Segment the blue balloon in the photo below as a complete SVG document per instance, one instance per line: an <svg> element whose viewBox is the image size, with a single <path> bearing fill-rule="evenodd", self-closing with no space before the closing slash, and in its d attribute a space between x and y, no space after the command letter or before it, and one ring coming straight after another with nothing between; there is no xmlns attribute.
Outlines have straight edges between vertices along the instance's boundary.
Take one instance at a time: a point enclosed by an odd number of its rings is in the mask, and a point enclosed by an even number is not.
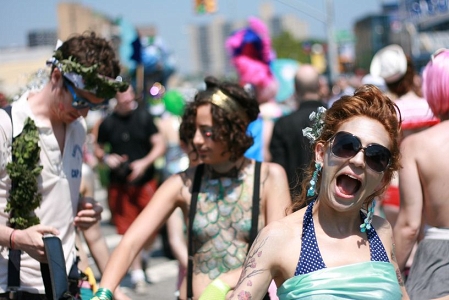
<svg viewBox="0 0 449 300"><path fill-rule="evenodd" d="M270 67L271 70L279 84L278 90L275 98L277 102L283 102L290 98L295 92L294 81L295 75L297 71L299 66L298 62L292 59L276 59L271 62Z"/></svg>

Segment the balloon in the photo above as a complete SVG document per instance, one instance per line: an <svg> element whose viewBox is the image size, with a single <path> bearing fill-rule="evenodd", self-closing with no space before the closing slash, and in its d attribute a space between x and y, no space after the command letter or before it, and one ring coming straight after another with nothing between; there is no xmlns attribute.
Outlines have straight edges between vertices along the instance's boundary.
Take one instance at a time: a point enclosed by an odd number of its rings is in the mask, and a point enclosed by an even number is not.
<svg viewBox="0 0 449 300"><path fill-rule="evenodd" d="M276 100L278 102L282 102L286 100L294 94L294 78L300 64L296 61L291 59L276 59L272 61L270 66L273 73L279 84L278 93L277 91Z"/></svg>
<svg viewBox="0 0 449 300"><path fill-rule="evenodd" d="M169 90L163 95L162 99L164 104L167 111L173 114L178 116L182 116L184 112L185 102L183 97L181 93L175 90Z"/></svg>

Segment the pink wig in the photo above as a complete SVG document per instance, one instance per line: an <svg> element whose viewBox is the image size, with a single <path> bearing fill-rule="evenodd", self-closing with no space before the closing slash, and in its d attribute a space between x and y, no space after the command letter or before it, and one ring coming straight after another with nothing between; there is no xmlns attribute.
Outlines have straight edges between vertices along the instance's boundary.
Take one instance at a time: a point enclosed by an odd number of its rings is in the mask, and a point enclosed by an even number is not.
<svg viewBox="0 0 449 300"><path fill-rule="evenodd" d="M277 91L277 83L273 74L270 68L270 64L275 56L271 46L271 41L267 27L262 21L254 17L250 17L248 20L249 27L237 31L227 38L225 46L232 59L233 64L239 77L240 84L244 85L248 83L255 87L259 102L266 102L274 99Z"/></svg>
<svg viewBox="0 0 449 300"><path fill-rule="evenodd" d="M443 51L434 56L432 60L427 64L423 72L423 82L422 86L423 94L435 116L441 116L449 113L449 49L444 49Z"/></svg>

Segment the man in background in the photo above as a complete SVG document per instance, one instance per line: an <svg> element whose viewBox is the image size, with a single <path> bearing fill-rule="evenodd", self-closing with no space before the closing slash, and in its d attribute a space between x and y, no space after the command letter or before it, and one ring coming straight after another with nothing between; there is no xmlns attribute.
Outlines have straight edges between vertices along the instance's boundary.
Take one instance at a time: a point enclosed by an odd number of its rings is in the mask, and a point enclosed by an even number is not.
<svg viewBox="0 0 449 300"><path fill-rule="evenodd" d="M309 140L303 136L302 129L312 126L308 116L313 112L317 110L320 106L327 107L321 98L320 87L320 76L316 69L311 65L301 65L299 68L295 77L295 90L297 105L297 110L292 113L277 120L274 126L272 137L270 143L270 152L272 157L272 161L282 165L286 171L292 196L300 192L300 183L303 177L303 171L308 165L312 158L312 154Z"/></svg>
<svg viewBox="0 0 449 300"><path fill-rule="evenodd" d="M145 107L137 102L133 87L129 86L128 90L116 95L117 103L112 114L106 117L99 126L97 141L95 148L95 154L98 159L107 165L110 170L108 192L108 202L112 219L118 234L123 235L150 200L157 188L158 181L155 177L154 161L165 153L166 147L163 136L159 133L151 115ZM138 255L131 266L131 280L138 293L145 291L146 282L140 254ZM147 248L151 247L152 241L148 241Z"/></svg>

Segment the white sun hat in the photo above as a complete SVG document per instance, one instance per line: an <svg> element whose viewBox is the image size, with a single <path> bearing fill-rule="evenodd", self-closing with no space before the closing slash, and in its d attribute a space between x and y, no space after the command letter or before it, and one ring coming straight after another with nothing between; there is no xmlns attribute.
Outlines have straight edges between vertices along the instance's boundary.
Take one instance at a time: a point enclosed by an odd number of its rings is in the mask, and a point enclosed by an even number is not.
<svg viewBox="0 0 449 300"><path fill-rule="evenodd" d="M398 80L405 75L407 68L407 59L405 54L401 46L394 44L392 44L381 49L375 54L371 62L370 69L371 75L381 77L385 80L386 83L390 83L394 82Z"/></svg>

